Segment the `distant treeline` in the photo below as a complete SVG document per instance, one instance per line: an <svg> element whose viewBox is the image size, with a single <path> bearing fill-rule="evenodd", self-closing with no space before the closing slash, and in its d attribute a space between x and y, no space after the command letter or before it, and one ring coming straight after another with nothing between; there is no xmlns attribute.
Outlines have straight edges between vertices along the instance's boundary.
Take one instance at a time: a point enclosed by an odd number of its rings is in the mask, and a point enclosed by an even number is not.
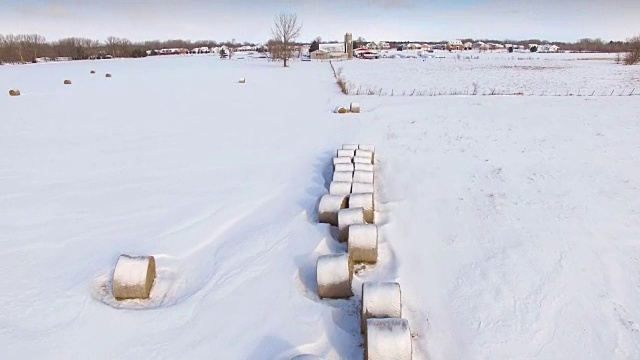
<svg viewBox="0 0 640 360"><path fill-rule="evenodd" d="M219 42L211 40L192 41L179 39L162 41L158 40L139 42L133 42L128 39L111 36L102 41L87 38L73 37L48 42L44 36L36 34L12 34L4 35L0 34L0 63L22 63L35 62L37 58L69 58L74 60L97 59L108 57L142 57L147 56L147 51L158 50L165 48L193 49L203 47L211 48L221 46L232 47L247 46L256 46L256 44L246 42L240 43L233 41ZM469 39L461 39L463 43L468 42L479 42L521 45L536 44L555 44L563 51L590 52L629 52L637 38L626 41L607 41L600 39L581 39L574 43L548 41L539 39L517 40ZM387 41L393 47L408 43L446 43L447 41L434 42L430 41ZM355 42L364 45L368 42L359 37ZM330 43L338 41L326 41Z"/></svg>
<svg viewBox="0 0 640 360"><path fill-rule="evenodd" d="M115 57L143 57L147 55L147 51L169 48L184 48L190 50L201 47L213 48L218 46L237 47L245 45L255 45L247 42L237 43L233 41L221 42L210 40L193 41L176 39L178 40L133 42L126 38L110 37L102 41L86 38L73 37L52 41L47 41L44 36L33 34L4 35L0 34L0 63L22 63L35 62L37 58L69 58L74 60L97 59L110 56Z"/></svg>

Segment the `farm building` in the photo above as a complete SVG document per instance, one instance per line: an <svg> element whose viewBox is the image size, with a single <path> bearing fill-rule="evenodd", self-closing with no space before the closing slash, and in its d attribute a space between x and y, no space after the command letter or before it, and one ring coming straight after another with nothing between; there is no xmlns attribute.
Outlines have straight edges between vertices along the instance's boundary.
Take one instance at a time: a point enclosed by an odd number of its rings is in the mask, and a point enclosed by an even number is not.
<svg viewBox="0 0 640 360"><path fill-rule="evenodd" d="M474 45L470 42L466 42L465 44L464 42L464 50L472 50L473 46Z"/></svg>

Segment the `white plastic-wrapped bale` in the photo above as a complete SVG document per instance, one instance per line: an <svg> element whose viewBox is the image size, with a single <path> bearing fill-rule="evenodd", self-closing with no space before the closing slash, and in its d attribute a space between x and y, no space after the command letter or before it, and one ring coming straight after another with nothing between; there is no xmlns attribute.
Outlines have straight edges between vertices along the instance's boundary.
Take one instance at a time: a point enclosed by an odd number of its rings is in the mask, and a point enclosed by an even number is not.
<svg viewBox="0 0 640 360"><path fill-rule="evenodd" d="M353 180L353 172L349 171L335 171L333 174L332 181L335 182L352 182Z"/></svg>
<svg viewBox="0 0 640 360"><path fill-rule="evenodd" d="M348 203L348 208L363 208L364 210L365 221L368 223L373 224L375 219L375 209L374 198L373 193L353 193L349 196Z"/></svg>
<svg viewBox="0 0 640 360"><path fill-rule="evenodd" d="M370 159L370 163L374 164L374 153L370 151L360 149L355 151L355 156L358 157L365 157Z"/></svg>
<svg viewBox="0 0 640 360"><path fill-rule="evenodd" d="M375 184L371 183L353 182L351 185L351 192L354 193L373 193L374 191L374 185Z"/></svg>
<svg viewBox="0 0 640 360"><path fill-rule="evenodd" d="M347 209L343 209L338 212L338 227L339 231L338 240L343 242L348 240L349 230L349 226L359 224L365 224L364 215L364 208L349 208Z"/></svg>
<svg viewBox="0 0 640 360"><path fill-rule="evenodd" d="M113 295L117 300L128 299L144 299L148 298L156 276L155 260L153 256L131 256L123 254L119 257L114 270L112 282L112 291Z"/></svg>
<svg viewBox="0 0 640 360"><path fill-rule="evenodd" d="M342 209L347 208L348 199L348 195L334 195L328 194L323 196L320 200L318 207L318 218L320 223L327 223L336 226L338 225L338 212Z"/></svg>
<svg viewBox="0 0 640 360"><path fill-rule="evenodd" d="M372 224L355 224L348 227L348 252L351 258L354 263L363 263L374 264L377 262L378 254L378 230L376 225Z"/></svg>
<svg viewBox="0 0 640 360"><path fill-rule="evenodd" d="M350 163L339 163L334 165L334 171L339 172L337 171L342 171L353 172L354 170L354 164Z"/></svg>
<svg viewBox="0 0 640 360"><path fill-rule="evenodd" d="M358 149L363 150L369 151L373 153L375 153L375 149L374 145L368 144L359 144Z"/></svg>
<svg viewBox="0 0 640 360"><path fill-rule="evenodd" d="M361 329L362 333L366 333L367 320L370 318L402 318L402 313L401 292L400 285L396 282L366 282L362 284L361 311Z"/></svg>
<svg viewBox="0 0 640 360"><path fill-rule="evenodd" d="M367 171L359 170L354 172L352 176L352 181L354 182L367 183L374 183L374 172L372 171Z"/></svg>
<svg viewBox="0 0 640 360"><path fill-rule="evenodd" d="M360 163L367 164L372 164L372 162L371 158L367 157L359 156L354 156L352 160L354 164Z"/></svg>
<svg viewBox="0 0 640 360"><path fill-rule="evenodd" d="M350 182L340 182L332 181L330 184L329 190L329 194L336 195L348 195L351 193L352 183Z"/></svg>
<svg viewBox="0 0 640 360"><path fill-rule="evenodd" d="M339 106L335 108L334 112L336 113L343 114L347 113L347 109L346 108L342 106Z"/></svg>
<svg viewBox="0 0 640 360"><path fill-rule="evenodd" d="M317 261L317 280L318 294L320 298L350 298L353 294L351 285L353 273L353 265L347 252L340 254L333 254L320 256Z"/></svg>
<svg viewBox="0 0 640 360"><path fill-rule="evenodd" d="M359 147L359 145L357 144L343 144L342 147L342 149L347 150L354 150L354 151L358 149Z"/></svg>
<svg viewBox="0 0 640 360"><path fill-rule="evenodd" d="M412 360L412 348L410 328L407 320L400 318L385 318L383 319L368 319L365 339L365 359L370 360Z"/></svg>
<svg viewBox="0 0 640 360"><path fill-rule="evenodd" d="M360 113L360 104L358 103L350 103L350 112L355 113Z"/></svg>
<svg viewBox="0 0 640 360"><path fill-rule="evenodd" d="M352 158L350 157L335 157L334 156L333 161L334 166L338 164L352 164Z"/></svg>
<svg viewBox="0 0 640 360"><path fill-rule="evenodd" d="M338 149L336 153L337 155L337 157L346 157L353 158L356 150L352 150Z"/></svg>
<svg viewBox="0 0 640 360"><path fill-rule="evenodd" d="M355 170L366 171L374 171L374 167L373 164L363 163L357 163L355 164L354 165L354 172Z"/></svg>

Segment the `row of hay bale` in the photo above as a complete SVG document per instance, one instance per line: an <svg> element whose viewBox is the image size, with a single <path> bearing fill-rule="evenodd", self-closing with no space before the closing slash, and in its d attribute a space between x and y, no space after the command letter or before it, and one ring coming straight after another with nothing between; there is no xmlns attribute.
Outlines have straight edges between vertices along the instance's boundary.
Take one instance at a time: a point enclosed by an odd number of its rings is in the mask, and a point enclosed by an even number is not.
<svg viewBox="0 0 640 360"><path fill-rule="evenodd" d="M375 181L374 166L376 162L374 145L364 145L346 144L336 151L333 161L334 170L328 193L321 198L318 206L319 222L338 227L338 241L347 243L347 252L320 256L317 261L317 278L318 294L320 298L345 299L353 296L352 282L354 273L354 264L375 264L378 260L378 228L375 222ZM402 318L402 306L400 285L395 282L364 282L362 286L360 307L361 331L364 335L365 351L365 359L370 360L392 359L405 360L412 358L411 334L407 320Z"/></svg>
<svg viewBox="0 0 640 360"><path fill-rule="evenodd" d="M20 90L18 89L10 89L9 92L9 96L20 96L21 94ZM68 79L65 79L63 82L64 85L71 85L72 83L72 81ZM110 78L113 76L109 73L106 73L105 76L106 78ZM90 74L94 74L96 73L95 70L91 70L90 73Z"/></svg>

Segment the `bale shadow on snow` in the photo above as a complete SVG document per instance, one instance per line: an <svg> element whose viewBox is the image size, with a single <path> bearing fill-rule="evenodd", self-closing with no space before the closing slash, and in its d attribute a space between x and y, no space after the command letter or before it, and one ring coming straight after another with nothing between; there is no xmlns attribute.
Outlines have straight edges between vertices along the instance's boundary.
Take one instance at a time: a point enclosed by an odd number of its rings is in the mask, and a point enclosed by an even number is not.
<svg viewBox="0 0 640 360"><path fill-rule="evenodd" d="M281 338L273 335L269 335L264 338L259 342L251 353L245 360L261 360L286 359L280 355L286 352L291 350L294 346Z"/></svg>
<svg viewBox="0 0 640 360"><path fill-rule="evenodd" d="M320 199L323 195L328 194L329 186L332 180L333 166L332 162L333 156L333 152L327 151L321 156L317 158L314 167L315 171L314 172L313 182L306 190L306 194L305 198L298 201L298 205L308 214L307 218L309 223L314 224L318 224L318 207Z"/></svg>

